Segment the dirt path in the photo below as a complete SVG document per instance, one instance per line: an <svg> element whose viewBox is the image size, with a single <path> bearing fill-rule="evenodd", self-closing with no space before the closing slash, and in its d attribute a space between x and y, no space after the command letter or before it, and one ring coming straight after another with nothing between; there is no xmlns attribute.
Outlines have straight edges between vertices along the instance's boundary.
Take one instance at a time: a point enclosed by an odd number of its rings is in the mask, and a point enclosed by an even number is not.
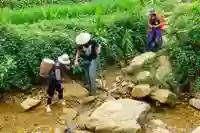
<svg viewBox="0 0 200 133"><path fill-rule="evenodd" d="M60 116L62 112L62 108L59 104L54 104L52 108L52 113L46 113L44 107L44 103L31 110L27 112L22 112L24 111L20 108L19 103L8 102L6 103L0 103L0 132L5 133L12 133L16 132L16 128L21 128L23 127L30 130L39 126L44 126L55 127L59 126L59 122L58 121ZM185 133L187 129L187 131L197 127L200 123L200 111L198 111L192 108L186 104L181 104L176 107L177 108L172 109L166 108L161 108L153 109L153 113L150 113L149 118L156 118L160 119L164 122L171 127L172 130L176 133ZM93 107L90 103L88 106L82 107L84 106L79 106L79 104L73 101L66 101L69 103L65 106L71 108L71 107L77 110L78 113L82 113L84 111L88 111L86 110ZM117 70L114 71L113 68L111 72L106 72L106 79L108 84L111 85L117 75L118 75L119 71ZM76 93L77 89L76 85L75 85L70 82L71 83L65 84L64 83L64 87L67 88L67 95L70 95Z"/></svg>

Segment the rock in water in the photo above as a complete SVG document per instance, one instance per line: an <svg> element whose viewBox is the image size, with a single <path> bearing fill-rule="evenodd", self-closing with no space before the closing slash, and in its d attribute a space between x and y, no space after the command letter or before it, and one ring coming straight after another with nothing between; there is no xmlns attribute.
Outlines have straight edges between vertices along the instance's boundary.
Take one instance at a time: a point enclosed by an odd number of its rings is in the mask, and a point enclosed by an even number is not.
<svg viewBox="0 0 200 133"><path fill-rule="evenodd" d="M192 133L200 133L200 126L196 128Z"/></svg>
<svg viewBox="0 0 200 133"><path fill-rule="evenodd" d="M197 109L199 109L200 111L200 99L197 99L193 98L189 100L189 104Z"/></svg>
<svg viewBox="0 0 200 133"><path fill-rule="evenodd" d="M63 108L62 114L60 115L59 119L59 123L65 125L67 121L68 122L71 122L77 115L77 111L72 108Z"/></svg>
<svg viewBox="0 0 200 133"><path fill-rule="evenodd" d="M161 103L167 104L171 106L174 106L176 103L178 99L176 95L177 94L175 94L170 91L166 89L156 89L156 90L151 92L150 97L155 100L159 101Z"/></svg>
<svg viewBox="0 0 200 133"><path fill-rule="evenodd" d="M131 74L138 70L139 69L143 66L145 62L155 58L156 56L156 54L152 52L148 52L144 53L140 55L135 57L131 62L129 66L124 69L125 72L129 74Z"/></svg>
<svg viewBox="0 0 200 133"><path fill-rule="evenodd" d="M75 118L77 114L77 111L71 108L63 108L62 115L61 114L60 119L66 119L64 120L68 119L72 119L71 120Z"/></svg>
<svg viewBox="0 0 200 133"><path fill-rule="evenodd" d="M144 72L140 72L136 77L136 80L140 83L149 83L151 80L151 73L148 71L142 71Z"/></svg>
<svg viewBox="0 0 200 133"><path fill-rule="evenodd" d="M170 133L168 129L167 130L167 126L160 120L158 119L154 119L152 120L147 124L145 125L145 129L146 133Z"/></svg>
<svg viewBox="0 0 200 133"><path fill-rule="evenodd" d="M132 92L131 93L133 97L140 98L144 97L150 94L151 90L150 85L146 84L140 84L142 85L138 85L132 88Z"/></svg>
<svg viewBox="0 0 200 133"><path fill-rule="evenodd" d="M21 103L21 107L25 110L29 110L29 109L34 107L41 103L41 100L37 100L32 98L27 98L26 100Z"/></svg>
<svg viewBox="0 0 200 133"><path fill-rule="evenodd" d="M88 122L86 125L87 128L96 132L97 133L136 133L142 129L138 123L142 122L146 117L146 116L150 109L150 105L146 103L134 100L128 99L119 99L121 100L110 101L106 102L103 104L93 112L91 116L89 117Z"/></svg>
<svg viewBox="0 0 200 133"><path fill-rule="evenodd" d="M89 96L87 97L86 97L80 100L81 105L82 104L85 104L95 101L97 97L95 96Z"/></svg>

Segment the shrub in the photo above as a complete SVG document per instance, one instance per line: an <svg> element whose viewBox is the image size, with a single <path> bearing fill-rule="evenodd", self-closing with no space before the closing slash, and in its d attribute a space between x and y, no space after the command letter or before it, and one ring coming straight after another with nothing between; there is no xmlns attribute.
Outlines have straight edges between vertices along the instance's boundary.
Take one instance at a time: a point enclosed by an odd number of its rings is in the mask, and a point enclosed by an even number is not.
<svg viewBox="0 0 200 133"><path fill-rule="evenodd" d="M194 24L198 23L197 20L197 16L200 12L199 7L195 4L181 4L176 7L174 12L170 19L170 23L173 24L168 30L168 34L171 39L168 51L171 59L171 61L174 67L174 75L176 79L179 83L179 86L183 86L181 85L187 82L185 81L195 82L195 86L197 86L192 89L196 90L200 90L200 80L198 80L200 64L199 63L200 56L199 55L199 51L198 40L200 40L199 32L200 28L200 26ZM193 8L193 13L192 11ZM179 17L178 19L176 18Z"/></svg>

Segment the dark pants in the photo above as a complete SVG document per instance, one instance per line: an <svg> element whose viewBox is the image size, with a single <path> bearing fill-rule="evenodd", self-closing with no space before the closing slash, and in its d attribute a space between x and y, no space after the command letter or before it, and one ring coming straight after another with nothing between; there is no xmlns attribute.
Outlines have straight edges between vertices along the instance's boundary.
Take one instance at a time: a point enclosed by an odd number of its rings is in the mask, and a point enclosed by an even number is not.
<svg viewBox="0 0 200 133"><path fill-rule="evenodd" d="M61 87L61 83L60 83L55 79L51 79L49 85L47 92L48 96L47 103L48 105L52 104L52 99L54 95L55 91L58 91L58 97L59 99L63 99L63 89Z"/></svg>
<svg viewBox="0 0 200 133"><path fill-rule="evenodd" d="M149 31L148 34L148 42L147 51L157 51L160 47L160 43L162 43L162 34L160 29L159 28L156 28L152 29L152 31ZM153 45L154 43L154 47Z"/></svg>

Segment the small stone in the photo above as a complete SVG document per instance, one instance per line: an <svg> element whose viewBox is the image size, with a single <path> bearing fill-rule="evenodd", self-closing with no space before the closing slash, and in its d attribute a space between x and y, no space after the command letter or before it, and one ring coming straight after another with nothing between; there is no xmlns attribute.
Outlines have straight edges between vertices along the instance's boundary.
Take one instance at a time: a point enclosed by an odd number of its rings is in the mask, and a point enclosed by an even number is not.
<svg viewBox="0 0 200 133"><path fill-rule="evenodd" d="M189 104L197 109L199 109L200 111L200 99L197 99L193 98L189 100Z"/></svg>
<svg viewBox="0 0 200 133"><path fill-rule="evenodd" d="M95 101L95 99L98 97L94 96L89 96L87 97L86 97L82 99L81 99L80 103L83 104L89 103Z"/></svg>
<svg viewBox="0 0 200 133"><path fill-rule="evenodd" d="M117 76L115 80L117 82L121 82L122 81L122 77L121 76Z"/></svg>
<svg viewBox="0 0 200 133"><path fill-rule="evenodd" d="M196 128L192 133L200 133L200 126Z"/></svg>

